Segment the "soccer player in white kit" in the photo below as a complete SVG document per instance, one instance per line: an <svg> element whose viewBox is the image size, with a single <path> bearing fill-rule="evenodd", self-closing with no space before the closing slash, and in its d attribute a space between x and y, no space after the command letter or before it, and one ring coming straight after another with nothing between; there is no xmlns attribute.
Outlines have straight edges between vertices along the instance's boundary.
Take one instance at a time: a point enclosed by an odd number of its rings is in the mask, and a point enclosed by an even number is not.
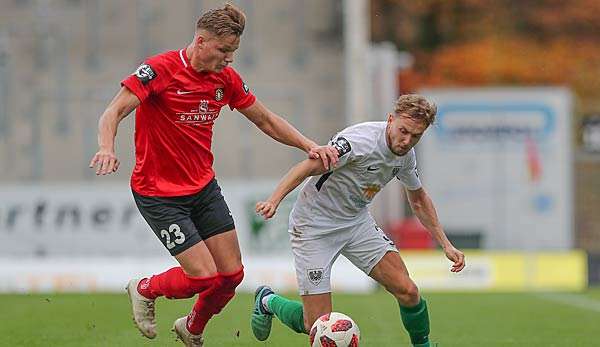
<svg viewBox="0 0 600 347"><path fill-rule="evenodd" d="M414 147L430 124L434 123L437 107L421 96L412 94L399 97L394 106L394 111L388 115L387 122L369 122L357 124L344 129L332 138L331 143L338 151L339 162L333 170L325 169L321 161L308 159L294 166L282 180L267 201L257 203L256 211L267 219L273 216L284 197L308 177L312 176L302 188L289 219L289 230L297 277L302 303L290 300L276 294L267 285L257 288L251 323L254 335L260 341L266 340L270 333L273 315L277 316L283 323L298 333L307 333L317 318L332 311L330 279L331 267L341 253L361 270L385 287L398 300L402 321L414 346L429 346L429 320L426 302L420 295L417 287L411 278L395 246L377 225L367 208L376 194L395 177L404 184L410 204L415 214L440 245L448 259L454 263L449 271L458 272L465 267L464 254L453 246L446 236L440 224L432 201L424 190L418 177Z"/></svg>

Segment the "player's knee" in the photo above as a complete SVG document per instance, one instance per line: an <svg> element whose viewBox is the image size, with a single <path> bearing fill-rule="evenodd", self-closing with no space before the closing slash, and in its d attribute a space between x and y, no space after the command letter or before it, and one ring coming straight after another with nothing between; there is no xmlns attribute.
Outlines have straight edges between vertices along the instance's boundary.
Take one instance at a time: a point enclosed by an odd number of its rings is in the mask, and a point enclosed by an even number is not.
<svg viewBox="0 0 600 347"><path fill-rule="evenodd" d="M242 281L244 277L244 271L243 267L235 272L228 274L219 274L219 289L226 292L230 291L234 291L239 285Z"/></svg>
<svg viewBox="0 0 600 347"><path fill-rule="evenodd" d="M203 264L185 264L187 265L183 268L186 274L191 277L196 277L200 278L205 277L211 277L216 276L216 274L214 270L212 271L206 268L208 267Z"/></svg>
<svg viewBox="0 0 600 347"><path fill-rule="evenodd" d="M411 303L411 305L415 305L418 304L420 295L419 292L418 287L411 280L411 282L406 290L406 295L408 299Z"/></svg>
<svg viewBox="0 0 600 347"><path fill-rule="evenodd" d="M212 291L219 276L203 277L192 277L188 276L189 285L188 289L190 297L194 296L196 294L206 294L211 291Z"/></svg>
<svg viewBox="0 0 600 347"><path fill-rule="evenodd" d="M237 271L233 273L227 274L219 274L216 279L214 290L214 293L211 298L211 303L213 310L213 314L219 313L226 305L235 295L235 290L239 285L242 281L244 276L244 272L243 267Z"/></svg>
<svg viewBox="0 0 600 347"><path fill-rule="evenodd" d="M412 306L418 304L420 295L418 288L414 282L409 279L399 281L389 286L386 286L386 289L393 295L394 295L401 304L407 306Z"/></svg>
<svg viewBox="0 0 600 347"><path fill-rule="evenodd" d="M400 303L404 306L410 307L418 304L420 296L418 288L412 281L408 281L410 282L404 284L397 293L394 294Z"/></svg>

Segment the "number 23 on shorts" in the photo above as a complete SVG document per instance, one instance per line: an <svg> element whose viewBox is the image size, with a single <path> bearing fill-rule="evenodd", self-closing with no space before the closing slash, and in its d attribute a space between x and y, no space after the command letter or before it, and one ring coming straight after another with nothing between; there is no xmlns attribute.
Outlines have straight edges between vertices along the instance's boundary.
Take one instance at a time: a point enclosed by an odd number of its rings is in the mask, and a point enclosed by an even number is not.
<svg viewBox="0 0 600 347"><path fill-rule="evenodd" d="M168 231L163 229L160 232L161 238L163 238L165 245L169 250L173 249L177 245L182 245L185 241L185 235L181 231L181 227L177 224L171 224L168 229ZM175 237L171 240L172 235Z"/></svg>

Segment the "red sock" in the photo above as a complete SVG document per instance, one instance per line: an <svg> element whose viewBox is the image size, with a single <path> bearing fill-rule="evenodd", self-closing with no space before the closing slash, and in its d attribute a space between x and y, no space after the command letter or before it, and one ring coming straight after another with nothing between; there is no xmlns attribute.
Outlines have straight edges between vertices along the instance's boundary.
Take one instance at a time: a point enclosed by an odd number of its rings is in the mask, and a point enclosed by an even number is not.
<svg viewBox="0 0 600 347"><path fill-rule="evenodd" d="M202 333L207 323L212 316L220 312L235 295L235 289L241 282L244 276L243 267L236 272L231 274L219 274L215 280L213 289L200 293L198 298L187 320L187 329L193 334L197 335Z"/></svg>
<svg viewBox="0 0 600 347"><path fill-rule="evenodd" d="M138 286L138 292L145 297L151 299L156 299L157 297L164 296L170 299L175 299L190 298L199 293L212 287L217 276L209 277L190 277L186 275L181 267L174 267L160 274L152 276L151 278L146 278L141 281Z"/></svg>

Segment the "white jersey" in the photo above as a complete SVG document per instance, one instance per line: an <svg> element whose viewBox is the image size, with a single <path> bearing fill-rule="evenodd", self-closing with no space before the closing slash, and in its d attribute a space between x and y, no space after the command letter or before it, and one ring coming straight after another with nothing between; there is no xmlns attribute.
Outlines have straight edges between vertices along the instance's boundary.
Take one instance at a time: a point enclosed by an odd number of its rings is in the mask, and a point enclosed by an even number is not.
<svg viewBox="0 0 600 347"><path fill-rule="evenodd" d="M395 177L399 179L408 190L416 190L421 187L416 168L416 156L413 148L403 156L396 155L388 148L386 136L386 122L367 122L351 126L343 130L333 137L330 144L337 148L339 153L339 161L336 168L324 175L311 177L303 187L290 215L290 230L308 228L322 232L326 232L359 223L369 216L367 206L384 186Z"/></svg>

